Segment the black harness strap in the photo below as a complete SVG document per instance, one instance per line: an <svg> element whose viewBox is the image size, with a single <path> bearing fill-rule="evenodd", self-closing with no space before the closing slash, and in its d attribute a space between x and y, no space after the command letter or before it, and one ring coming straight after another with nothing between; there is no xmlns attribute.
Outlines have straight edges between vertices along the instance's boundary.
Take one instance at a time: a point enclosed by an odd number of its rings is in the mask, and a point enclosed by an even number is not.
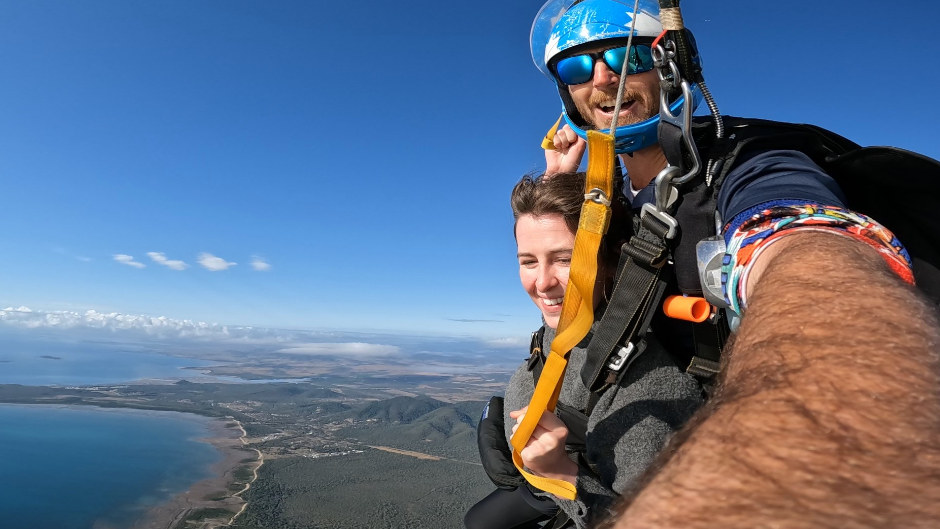
<svg viewBox="0 0 940 529"><path fill-rule="evenodd" d="M642 339L653 313L650 309L657 304L665 289L666 283L662 276L663 268L671 254L670 227L653 215L641 215L637 234L621 247L621 256L614 288L609 304L587 349L587 357L581 372L582 382L593 392L599 392L607 385L614 383L635 352L643 346ZM615 350L617 355L610 359Z"/></svg>
<svg viewBox="0 0 940 529"><path fill-rule="evenodd" d="M715 378L719 372L721 352L724 345L727 341L730 333L730 328L726 320L725 311L717 311L713 316L716 320L696 324L692 326L694 340L695 352L685 371L694 376L702 384L707 396L712 393Z"/></svg>

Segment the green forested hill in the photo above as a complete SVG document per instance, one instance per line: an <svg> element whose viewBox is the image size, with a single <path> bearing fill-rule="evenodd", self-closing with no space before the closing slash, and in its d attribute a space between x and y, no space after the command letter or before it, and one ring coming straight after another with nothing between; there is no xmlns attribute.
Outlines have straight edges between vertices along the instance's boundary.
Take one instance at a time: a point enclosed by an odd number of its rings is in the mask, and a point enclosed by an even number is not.
<svg viewBox="0 0 940 529"><path fill-rule="evenodd" d="M449 404L424 396L418 397L399 397L370 404L357 411L349 412L359 420L340 430L341 434L369 445L386 445L401 449L410 450L475 462L479 461L476 445L476 428L479 412L486 403L479 401L474 401ZM474 410L472 416L468 414L468 410Z"/></svg>
<svg viewBox="0 0 940 529"><path fill-rule="evenodd" d="M493 488L479 464L475 428L477 418L466 412L481 410L484 403L472 401L450 404L424 396L395 398L371 403L337 415L348 419L349 424L335 433L356 443L358 450L321 457L283 457L266 462L262 467L258 479L245 496L250 505L234 527L245 529L358 529L421 529L462 528L462 516L470 506L490 492ZM370 446L378 446L435 456L424 458L405 453L391 453Z"/></svg>
<svg viewBox="0 0 940 529"><path fill-rule="evenodd" d="M444 402L425 396L410 397L406 396L401 396L389 399L371 403L364 406L355 413L355 417L360 420L373 420L388 423L409 423L439 408L447 406Z"/></svg>

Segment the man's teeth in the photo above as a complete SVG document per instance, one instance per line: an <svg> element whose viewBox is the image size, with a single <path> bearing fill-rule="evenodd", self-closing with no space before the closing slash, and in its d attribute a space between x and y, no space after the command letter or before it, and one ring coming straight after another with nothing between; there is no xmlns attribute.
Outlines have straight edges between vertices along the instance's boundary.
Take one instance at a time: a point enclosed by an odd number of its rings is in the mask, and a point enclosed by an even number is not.
<svg viewBox="0 0 940 529"><path fill-rule="evenodd" d="M606 112L613 112L615 106L615 102L611 102L600 105L602 110ZM624 101L621 105L621 111L625 110L625 108L629 105L631 101Z"/></svg>
<svg viewBox="0 0 940 529"><path fill-rule="evenodd" d="M544 304L548 306L555 306L560 304L563 302L563 298L556 298L554 299L546 299L544 300Z"/></svg>

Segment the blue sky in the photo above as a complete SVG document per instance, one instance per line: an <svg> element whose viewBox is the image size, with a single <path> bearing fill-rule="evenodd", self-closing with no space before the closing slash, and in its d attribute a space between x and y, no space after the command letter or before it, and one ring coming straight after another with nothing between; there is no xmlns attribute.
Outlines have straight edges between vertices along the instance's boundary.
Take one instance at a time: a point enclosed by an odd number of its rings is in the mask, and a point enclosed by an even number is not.
<svg viewBox="0 0 940 529"><path fill-rule="evenodd" d="M543 164L538 142L561 108L552 84L531 64L528 31L541 1L479 3L362 1L358 2L271 1L9 0L0 5L0 201L0 305L47 311L63 310L146 315L219 323L287 328L417 332L466 336L523 336L538 325L538 314L518 284L507 195L516 179ZM940 7L925 0L888 4L865 1L711 2L685 0L685 22L695 33L703 56L706 79L723 113L819 124L865 144L890 144L940 157L935 128L940 112L934 101L940 43L932 37Z"/></svg>

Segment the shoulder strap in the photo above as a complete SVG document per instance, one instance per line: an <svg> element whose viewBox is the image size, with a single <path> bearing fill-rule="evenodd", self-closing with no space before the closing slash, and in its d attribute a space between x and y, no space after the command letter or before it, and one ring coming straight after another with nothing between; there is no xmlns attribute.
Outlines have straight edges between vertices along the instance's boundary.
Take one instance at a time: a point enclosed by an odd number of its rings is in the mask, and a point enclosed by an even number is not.
<svg viewBox="0 0 940 529"><path fill-rule="evenodd" d="M671 249L676 233L674 228L655 214L643 214L640 218L637 233L621 247L621 257L614 288L607 308L588 347L586 360L581 372L582 383L592 392L597 392L607 385L613 383L638 349L644 346L643 337L665 289L666 281L662 274L663 269L671 255Z"/></svg>

